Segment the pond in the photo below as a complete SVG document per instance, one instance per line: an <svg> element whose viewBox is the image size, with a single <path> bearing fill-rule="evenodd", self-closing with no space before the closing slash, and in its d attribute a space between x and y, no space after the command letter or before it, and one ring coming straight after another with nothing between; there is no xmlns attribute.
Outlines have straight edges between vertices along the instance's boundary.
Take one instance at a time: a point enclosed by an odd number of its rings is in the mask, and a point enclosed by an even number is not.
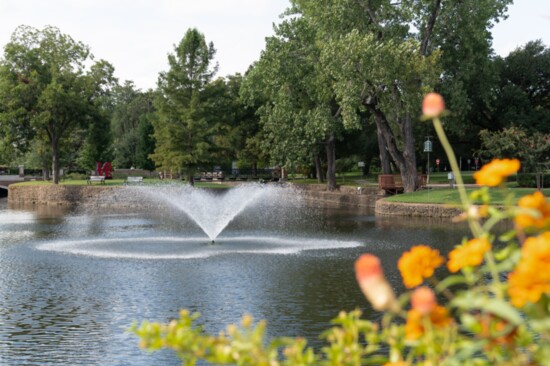
<svg viewBox="0 0 550 366"><path fill-rule="evenodd" d="M292 194L292 198L276 199L268 205L252 205L241 212L221 233L213 243L187 214L162 204L146 210L82 209L74 210L46 207L9 209L5 199L0 200L0 365L180 365L179 360L170 352L148 353L138 349L137 338L126 331L134 321L148 320L166 322L178 316L178 311L183 308L202 313L200 321L208 332L217 333L231 323L238 323L243 314L250 314L256 319L267 319L269 336L304 336L316 348L322 344L318 337L340 310L363 309L367 318L376 317L357 287L352 264L361 253L370 252L380 256L388 278L397 291L402 291L397 265L398 256L412 245L426 243L447 253L466 233L465 227L450 225L448 220L375 217L369 210L328 207L303 201ZM212 207L212 217L217 209Z"/></svg>

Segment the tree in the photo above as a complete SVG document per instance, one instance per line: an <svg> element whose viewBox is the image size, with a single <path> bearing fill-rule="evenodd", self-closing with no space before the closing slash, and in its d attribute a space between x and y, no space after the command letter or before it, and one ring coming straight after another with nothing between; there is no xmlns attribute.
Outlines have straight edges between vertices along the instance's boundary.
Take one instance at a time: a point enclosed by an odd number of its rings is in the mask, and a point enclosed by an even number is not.
<svg viewBox="0 0 550 366"><path fill-rule="evenodd" d="M468 47L474 45L473 38L480 45L490 45L490 36L487 30L493 20L501 16L510 0L493 0L482 3L470 0L442 4L440 0L409 0L400 2L352 0L294 0L292 10L308 20L317 29L316 42L321 50L321 64L332 78L334 91L339 105L342 109L343 123L348 126L357 124L359 114L364 110L369 112L376 124L381 141L381 153L387 150L400 170L406 192L416 188L416 174L415 140L413 122L420 114L419 107L422 94L441 83L452 82L457 92L462 81L456 75L463 75L449 63L441 61L453 58L452 48L463 51L468 58ZM454 26L452 31L461 35L457 38L448 32L447 21ZM479 47L480 52L474 52L475 56L483 55L484 47ZM473 64L477 60L472 57L467 60Z"/></svg>
<svg viewBox="0 0 550 366"><path fill-rule="evenodd" d="M90 70L86 72L86 63L91 59L88 46L74 40L69 36L62 33L57 28L48 26L41 30L26 26L20 26L14 32L9 43L5 47L4 57L0 64L0 99L4 108L0 110L3 134L23 148L31 142L31 137L46 140L50 146L54 184L59 183L59 161L62 139L78 126L95 120L98 107L96 103L105 85L109 84L112 74L112 67L104 61L93 64Z"/></svg>
<svg viewBox="0 0 550 366"><path fill-rule="evenodd" d="M154 169L154 163L149 159L149 155L154 152L154 141L152 137L153 132L154 132L151 121L155 111L153 107L154 93L151 91L145 93L137 90L132 82L126 81L124 85L116 87L114 91L114 104L110 130L113 136L114 164L120 168L126 168L133 167L150 170Z"/></svg>
<svg viewBox="0 0 550 366"><path fill-rule="evenodd" d="M213 43L207 44L204 35L196 29L189 29L181 41L174 49L175 53L168 56L168 60L170 67L169 71L161 73L158 80L159 96L154 103L158 111L158 118L153 122L156 147L154 152L151 156L157 166L164 169L184 170L187 174L190 183L193 184L193 175L196 169L202 165L210 163L214 146L214 136L217 132L215 123L207 118L207 89L217 67L211 68L211 62L215 53Z"/></svg>
<svg viewBox="0 0 550 366"><path fill-rule="evenodd" d="M316 161L317 175L321 179L319 155L323 149L327 165L327 190L336 189L336 157L335 146L343 131L348 128L356 128L356 126L346 126L342 125L341 110L336 103L334 94L331 89L331 82L319 65L320 52L315 39L316 31L310 22L300 17L289 17L276 27L274 36L267 39L266 46L260 60L248 71L243 87L243 93L251 104L262 103L258 111L263 131L264 149L269 150L272 163L279 165L309 165Z"/></svg>
<svg viewBox="0 0 550 366"><path fill-rule="evenodd" d="M550 48L544 46L544 44L539 40L530 42L523 46L513 51L505 58L497 57L494 62L498 71L499 79L499 86L492 106L491 131L514 125L531 133L538 132L550 134Z"/></svg>
<svg viewBox="0 0 550 366"><path fill-rule="evenodd" d="M99 61L91 67L88 77L89 87L92 105L89 111L88 121L83 126L85 136L81 147L78 152L77 162L79 166L88 169L95 169L96 162L112 161L114 156L112 145L113 136L110 132L110 125L114 107L113 96L113 90L117 84L117 79L113 77L114 67L105 61Z"/></svg>

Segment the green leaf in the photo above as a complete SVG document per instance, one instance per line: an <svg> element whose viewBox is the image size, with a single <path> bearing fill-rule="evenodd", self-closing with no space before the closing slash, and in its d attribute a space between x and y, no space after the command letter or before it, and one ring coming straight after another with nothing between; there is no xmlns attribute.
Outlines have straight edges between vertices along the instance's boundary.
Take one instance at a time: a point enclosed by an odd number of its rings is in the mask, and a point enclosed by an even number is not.
<svg viewBox="0 0 550 366"><path fill-rule="evenodd" d="M477 310L490 313L503 319L514 325L520 325L523 321L519 312L509 303L501 299L481 297L470 294L472 296L463 296L455 299L451 302L451 306L454 306L463 310Z"/></svg>
<svg viewBox="0 0 550 366"><path fill-rule="evenodd" d="M465 276L459 274L457 275L452 275L445 278L445 279L438 283L438 284L435 288L436 292L440 293L441 292L449 287L460 284L466 284L467 282Z"/></svg>
<svg viewBox="0 0 550 366"><path fill-rule="evenodd" d="M498 237L499 241L504 242L508 242L514 238L515 238L516 234L517 234L515 230L511 230L509 231L508 231ZM511 247L509 246L504 249ZM497 259L498 261L498 258Z"/></svg>

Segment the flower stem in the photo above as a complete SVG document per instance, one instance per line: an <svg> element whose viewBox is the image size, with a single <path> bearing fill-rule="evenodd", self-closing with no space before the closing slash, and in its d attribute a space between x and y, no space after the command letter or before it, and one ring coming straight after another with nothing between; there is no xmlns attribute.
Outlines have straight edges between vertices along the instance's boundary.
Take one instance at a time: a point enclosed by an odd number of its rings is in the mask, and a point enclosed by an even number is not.
<svg viewBox="0 0 550 366"><path fill-rule="evenodd" d="M484 233L484 231L477 219L469 215L469 210L472 205L467 195L460 169L457 163L456 157L444 131L440 118L436 117L433 120L435 130L448 158L452 170L456 178L457 186L464 211L468 214L467 216L470 229L475 237L480 238ZM487 263L490 269L497 291L496 296L502 297L501 283L493 254L491 251L485 255Z"/></svg>
<svg viewBox="0 0 550 366"><path fill-rule="evenodd" d="M450 165L457 182L457 187L461 201L463 210L467 213L472 205L467 195L460 169L457 163L456 157L444 131L440 119L437 117L433 119L434 128L449 160ZM483 231L479 223L468 215L468 222L471 230L475 237L478 237L482 235Z"/></svg>

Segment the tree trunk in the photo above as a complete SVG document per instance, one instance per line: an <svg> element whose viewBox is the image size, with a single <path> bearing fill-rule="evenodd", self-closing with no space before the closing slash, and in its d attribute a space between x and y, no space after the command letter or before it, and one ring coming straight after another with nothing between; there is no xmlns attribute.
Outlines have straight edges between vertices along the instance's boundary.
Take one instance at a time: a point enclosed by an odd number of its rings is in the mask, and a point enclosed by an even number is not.
<svg viewBox="0 0 550 366"><path fill-rule="evenodd" d="M370 175L370 167L372 159L372 155L370 154L363 156L363 161L364 165L362 168L362 175L366 177Z"/></svg>
<svg viewBox="0 0 550 366"><path fill-rule="evenodd" d="M378 145L379 149L379 154L381 165L381 170L382 174L391 174L390 155L386 146L386 144L383 136L380 129L377 128Z"/></svg>
<svg viewBox="0 0 550 366"><path fill-rule="evenodd" d="M194 186L194 174L192 173L188 173L187 176L188 181L191 186Z"/></svg>
<svg viewBox="0 0 550 366"><path fill-rule="evenodd" d="M52 166L53 180L53 184L59 184L59 159L58 161L59 155L58 157L59 149L58 138L54 136L51 140L52 158Z"/></svg>
<svg viewBox="0 0 550 366"><path fill-rule="evenodd" d="M317 152L314 157L315 168L316 174L316 178L319 184L324 182L322 168L321 159L319 154Z"/></svg>
<svg viewBox="0 0 550 366"><path fill-rule="evenodd" d="M384 113L372 104L365 104L369 110L374 115L377 127L382 136L390 154L400 171L405 192L414 192L417 187L417 179L416 160L414 144L414 138L412 128L412 120L409 115L405 116L399 123L404 142L404 148L403 152L399 151L393 133Z"/></svg>
<svg viewBox="0 0 550 366"><path fill-rule="evenodd" d="M327 190L332 191L336 189L336 166L335 143L335 138L334 133L331 133L328 138L325 146L327 157Z"/></svg>
<svg viewBox="0 0 550 366"><path fill-rule="evenodd" d="M411 116L408 113L403 119L401 125L401 132L404 137L404 147L403 151L404 167L400 167L401 175L405 192L413 192L418 188L416 158L415 149L415 141L413 133L412 120Z"/></svg>

